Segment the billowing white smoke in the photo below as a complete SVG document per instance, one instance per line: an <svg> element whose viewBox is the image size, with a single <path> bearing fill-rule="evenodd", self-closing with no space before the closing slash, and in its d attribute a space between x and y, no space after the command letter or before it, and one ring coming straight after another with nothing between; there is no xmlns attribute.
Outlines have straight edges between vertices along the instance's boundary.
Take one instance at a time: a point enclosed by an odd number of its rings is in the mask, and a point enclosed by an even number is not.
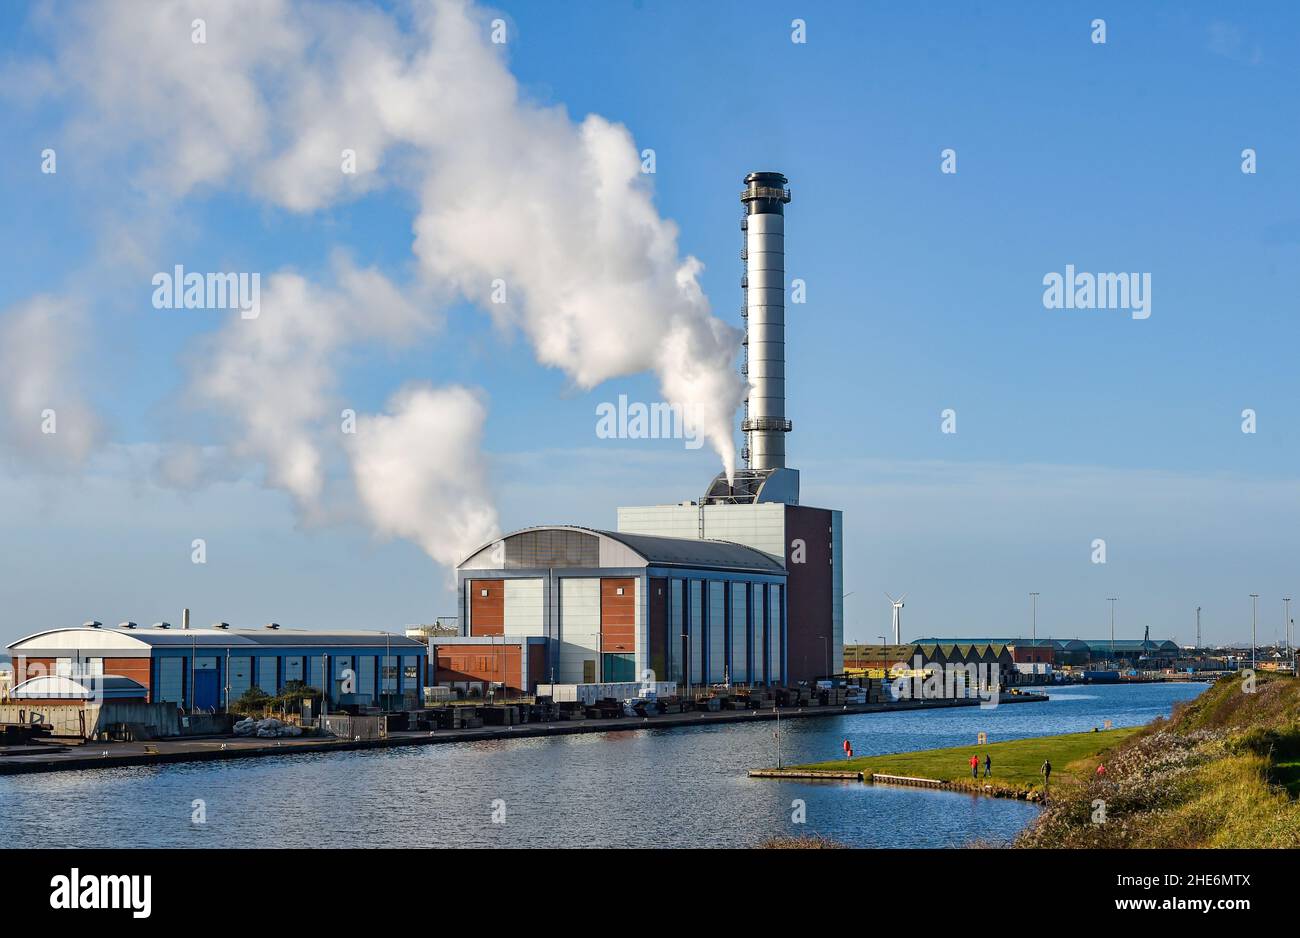
<svg viewBox="0 0 1300 938"><path fill-rule="evenodd" d="M39 294L8 309L0 317L0 438L16 448L23 458L49 468L79 464L87 458L101 433L99 421L85 398L77 359L85 324L84 309L73 298Z"/></svg>
<svg viewBox="0 0 1300 938"><path fill-rule="evenodd" d="M712 316L698 281L699 261L678 254L676 227L658 215L629 131L594 115L576 123L560 108L544 108L522 99L484 15L463 0L436 0L411 6L412 25L373 6L275 0L143 4L121 1L75 8L49 24L56 33L57 62L31 70L32 86L74 93L80 100L69 133L86 149L107 147L153 187L161 180L175 199L199 190L230 188L293 211L314 211L388 183L410 187L421 201L413 227L424 301L412 303L378 273L337 268L334 288L319 287L290 272L269 278L257 321L233 317L194 360L190 394L217 413L237 420L236 449L266 462L270 482L289 490L310 515L324 491L335 417L339 354L358 342L402 343L437 325L429 300L436 294L445 305L454 289L528 336L541 363L560 368L582 389L619 376L653 370L668 401L683 406L731 473L735 460L732 421L746 390L733 368L741 334ZM394 460L364 461L360 446L347 446L355 480L378 528L420 541L430 553L450 528L418 513L398 524L377 474L398 471ZM400 397L390 417L363 418L385 442L430 420L433 405L451 408L444 422L459 425L456 389ZM486 516L476 507L451 526L477 537ZM204 20L205 43L193 43L193 20ZM344 173L345 150L355 156L356 174ZM409 494L432 506L427 490Z"/></svg>
<svg viewBox="0 0 1300 938"><path fill-rule="evenodd" d="M443 91L463 87L462 106L441 106L438 121L418 122L412 139L427 147L433 158L423 188L415 249L425 269L480 302L498 321L518 325L531 339L541 362L564 369L583 389L631 372L655 371L668 400L683 407L717 451L729 476L734 468L733 418L746 389L733 368L741 334L713 317L698 282L699 261L678 253L676 227L656 213L637 149L628 130L594 115L575 126L560 109L543 109L521 102L515 81L485 37L484 28L458 3L439 3L426 27L430 45L414 68L422 83Z"/></svg>
<svg viewBox="0 0 1300 938"><path fill-rule="evenodd" d="M334 257L332 289L311 282L294 272L272 274L261 293L260 314L252 320L233 312L227 325L201 342L193 358L190 393L193 400L236 422L236 453L265 463L269 482L290 492L309 516L317 509L325 484L328 445L342 436L344 403L336 390L340 354L355 343L379 340L397 342L437 328L440 319L407 298L377 270L355 268L343 254Z"/></svg>
<svg viewBox="0 0 1300 938"><path fill-rule="evenodd" d="M451 567L499 533L497 513L486 487L487 468L481 454L482 430L488 412L480 399L469 389L453 386L436 389L426 385L413 385L403 388L388 402L389 413L361 418L348 446L358 493L380 533L407 538L421 545L434 560Z"/></svg>

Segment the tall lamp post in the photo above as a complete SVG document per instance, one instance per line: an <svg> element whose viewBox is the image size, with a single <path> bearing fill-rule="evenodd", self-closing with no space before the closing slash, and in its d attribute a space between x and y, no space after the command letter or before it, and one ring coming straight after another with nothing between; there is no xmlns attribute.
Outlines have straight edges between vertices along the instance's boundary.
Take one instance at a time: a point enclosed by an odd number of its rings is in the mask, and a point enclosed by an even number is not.
<svg viewBox="0 0 1300 938"><path fill-rule="evenodd" d="M1031 618L1031 644L1036 645L1036 607L1037 599L1040 594L1037 592L1030 592L1032 609Z"/></svg>
<svg viewBox="0 0 1300 938"><path fill-rule="evenodd" d="M1257 600L1260 595L1253 593L1249 595L1252 599L1252 669L1256 668L1256 648Z"/></svg>
<svg viewBox="0 0 1300 938"><path fill-rule="evenodd" d="M1200 616L1202 607L1198 606L1196 609L1196 647L1198 651L1201 647L1201 631Z"/></svg>
<svg viewBox="0 0 1300 938"><path fill-rule="evenodd" d="M1291 601L1291 597L1283 597L1284 609L1284 620L1286 648L1288 656L1290 656L1291 648L1291 631L1290 633L1291 619L1289 613L1289 605Z"/></svg>
<svg viewBox="0 0 1300 938"><path fill-rule="evenodd" d="M1112 664L1115 658L1115 627L1114 623L1115 607L1114 605L1119 597L1108 597L1108 602L1110 602L1110 649Z"/></svg>
<svg viewBox="0 0 1300 938"><path fill-rule="evenodd" d="M685 650L683 664L683 674L686 686L686 695L688 700L691 699L691 671L690 648L690 637L688 632L682 632L681 635Z"/></svg>

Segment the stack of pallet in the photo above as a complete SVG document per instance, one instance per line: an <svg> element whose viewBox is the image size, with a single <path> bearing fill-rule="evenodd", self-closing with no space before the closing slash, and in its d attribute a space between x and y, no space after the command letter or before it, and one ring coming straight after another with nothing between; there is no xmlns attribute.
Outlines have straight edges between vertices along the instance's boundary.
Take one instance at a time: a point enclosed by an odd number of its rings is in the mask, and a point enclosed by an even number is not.
<svg viewBox="0 0 1300 938"><path fill-rule="evenodd" d="M779 702L777 692L770 688L756 688L750 692L749 697L750 705L757 709L772 709L774 705Z"/></svg>
<svg viewBox="0 0 1300 938"><path fill-rule="evenodd" d="M480 728L485 724L478 708L472 707L459 707L454 709L462 712L461 721L462 727L466 729L475 729Z"/></svg>
<svg viewBox="0 0 1300 938"><path fill-rule="evenodd" d="M835 706L841 706L845 704L846 691L843 687L823 688L818 693L818 700L822 705Z"/></svg>
<svg viewBox="0 0 1300 938"><path fill-rule="evenodd" d="M431 711L439 729L460 729L479 728L484 724L475 707L450 706Z"/></svg>
<svg viewBox="0 0 1300 938"><path fill-rule="evenodd" d="M612 698L603 698L594 705L586 708L585 714L588 719L609 719L623 715L621 703L617 700Z"/></svg>
<svg viewBox="0 0 1300 938"><path fill-rule="evenodd" d="M785 689L784 697L785 697L784 705L789 706L806 706L811 704L812 700L811 690L806 687L793 687Z"/></svg>
<svg viewBox="0 0 1300 938"><path fill-rule="evenodd" d="M486 725L497 726L511 726L516 725L520 722L519 715L519 707L511 705L489 707L483 708L483 721Z"/></svg>

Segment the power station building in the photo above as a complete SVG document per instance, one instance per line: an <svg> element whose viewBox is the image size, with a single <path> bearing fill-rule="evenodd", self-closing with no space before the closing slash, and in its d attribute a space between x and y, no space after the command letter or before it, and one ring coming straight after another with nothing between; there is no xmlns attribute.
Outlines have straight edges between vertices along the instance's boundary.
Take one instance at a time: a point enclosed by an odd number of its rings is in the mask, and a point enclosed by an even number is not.
<svg viewBox="0 0 1300 938"><path fill-rule="evenodd" d="M539 682L588 683L639 679L645 670L683 685L721 683L761 684L806 681L843 672L843 544L841 511L800 505L800 473L786 465L785 435L793 429L785 408L785 206L791 198L784 175L762 171L745 177L742 251L745 336L741 369L750 386L742 424L745 466L730 479L720 472L698 499L667 505L619 508L616 533L563 526L525 529L479 550L457 568L462 636L437 642L435 681L486 680L491 672L510 688Z"/></svg>
<svg viewBox="0 0 1300 938"><path fill-rule="evenodd" d="M500 682L510 689L530 693L537 683L598 683L638 681L648 669L659 679L689 685L779 682L784 671L787 572L777 559L750 546L713 540L650 536L553 525L518 531L477 551L458 567L463 637L433 639L437 683Z"/></svg>

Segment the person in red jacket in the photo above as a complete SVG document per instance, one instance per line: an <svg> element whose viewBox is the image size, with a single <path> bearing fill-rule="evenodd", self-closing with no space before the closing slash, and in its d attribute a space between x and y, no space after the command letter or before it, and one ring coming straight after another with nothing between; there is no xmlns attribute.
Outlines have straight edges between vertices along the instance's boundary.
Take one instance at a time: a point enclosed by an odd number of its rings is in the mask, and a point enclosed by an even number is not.
<svg viewBox="0 0 1300 938"><path fill-rule="evenodd" d="M973 778L978 778L978 772L979 760L977 755L972 755L969 761L971 768Z"/></svg>
<svg viewBox="0 0 1300 938"><path fill-rule="evenodd" d="M1104 764L1099 764L1097 768L1096 774L1099 779L1105 777L1106 771Z"/></svg>

